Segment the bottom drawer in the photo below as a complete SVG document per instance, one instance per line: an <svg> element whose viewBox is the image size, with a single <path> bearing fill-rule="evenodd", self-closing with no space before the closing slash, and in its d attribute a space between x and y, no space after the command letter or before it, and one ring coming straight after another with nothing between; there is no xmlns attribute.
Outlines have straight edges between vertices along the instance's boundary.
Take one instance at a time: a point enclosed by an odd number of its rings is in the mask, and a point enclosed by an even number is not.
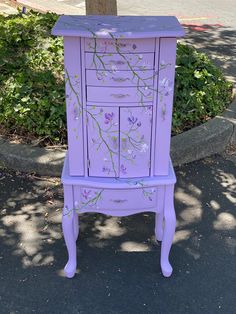
<svg viewBox="0 0 236 314"><path fill-rule="evenodd" d="M117 211L122 210L126 211L135 210L139 210L143 209L146 210L154 208L157 206L157 188L155 187L144 188L130 189L101 189L85 187L80 187L74 186L74 205L77 211L83 211L90 210L88 211L111 210L115 210Z"/></svg>

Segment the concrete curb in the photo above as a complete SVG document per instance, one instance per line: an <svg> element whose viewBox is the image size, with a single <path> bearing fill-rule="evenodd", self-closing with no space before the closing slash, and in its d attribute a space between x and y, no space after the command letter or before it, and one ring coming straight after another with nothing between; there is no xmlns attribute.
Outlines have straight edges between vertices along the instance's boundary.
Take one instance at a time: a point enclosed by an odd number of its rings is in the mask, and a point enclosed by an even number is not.
<svg viewBox="0 0 236 314"><path fill-rule="evenodd" d="M231 144L236 145L236 97L234 100L221 116L216 116L216 117L201 125L179 135L173 137L171 143L171 155L174 165L179 165L204 158L213 154L223 152L228 145Z"/></svg>
<svg viewBox="0 0 236 314"><path fill-rule="evenodd" d="M171 154L174 165L179 165L207 157L213 154L223 152L228 144L236 145L236 97L231 105L225 111L222 116L218 116L203 124L179 135L172 137L171 146ZM22 144L16 144L0 138L0 165L9 168L20 171L29 172L34 172L44 176L60 176L66 151L58 150L54 150Z"/></svg>

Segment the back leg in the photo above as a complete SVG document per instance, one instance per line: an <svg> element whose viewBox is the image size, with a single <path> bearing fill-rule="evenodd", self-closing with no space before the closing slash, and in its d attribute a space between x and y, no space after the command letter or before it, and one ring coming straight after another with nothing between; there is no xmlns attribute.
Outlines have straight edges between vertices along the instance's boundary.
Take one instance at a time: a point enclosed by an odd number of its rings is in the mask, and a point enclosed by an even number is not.
<svg viewBox="0 0 236 314"><path fill-rule="evenodd" d="M161 250L161 266L162 272L165 277L169 277L172 273L173 270L171 265L169 261L169 255L175 231L176 223L176 218L174 206L174 184L170 185L167 185L166 188L165 193L164 214L164 230L162 243Z"/></svg>

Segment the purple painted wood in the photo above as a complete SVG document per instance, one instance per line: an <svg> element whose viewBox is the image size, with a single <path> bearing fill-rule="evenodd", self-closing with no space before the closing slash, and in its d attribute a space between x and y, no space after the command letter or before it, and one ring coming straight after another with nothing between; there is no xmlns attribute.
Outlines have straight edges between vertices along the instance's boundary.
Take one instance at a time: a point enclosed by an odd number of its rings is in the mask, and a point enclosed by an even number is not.
<svg viewBox="0 0 236 314"><path fill-rule="evenodd" d="M85 53L86 69L107 70L115 72L121 70L128 70L130 71L137 70L141 71L155 68L154 67L154 53L150 53L120 54L116 53L112 54L94 53Z"/></svg>
<svg viewBox="0 0 236 314"><path fill-rule="evenodd" d="M154 90L153 104L155 104L153 107L153 114L152 133L152 139L151 148L152 146L151 153L151 162L150 175L153 176L154 174L155 146L155 135L157 126L156 122L156 118L157 106L156 107L157 102L158 88L157 89L158 84L159 66L159 55L160 39L158 38L156 38L155 45L155 67L154 74L155 72L153 88Z"/></svg>
<svg viewBox="0 0 236 314"><path fill-rule="evenodd" d="M161 38L160 41L159 74L158 84L157 107L156 133L155 136L156 140L155 147L155 168L154 175L164 175L168 173L169 163L170 146L171 130L172 112L173 100L174 82L175 70L175 63L176 39L168 38Z"/></svg>
<svg viewBox="0 0 236 314"><path fill-rule="evenodd" d="M143 38L128 40L130 39L120 39L115 41L112 39L101 39L89 38L85 38L85 51L88 52L94 52L96 49L96 52L109 53L117 53L117 49L122 53L134 53L143 52L141 53L148 52L153 52L155 47L155 39L153 38L143 39Z"/></svg>
<svg viewBox="0 0 236 314"><path fill-rule="evenodd" d="M108 86L112 87L137 86L137 85L142 86L153 86L154 79L157 75L154 74L153 70L150 70L136 71L137 75L135 77L131 71L115 71L93 70L86 70L86 79L87 85L92 86ZM140 76L141 80L139 78Z"/></svg>
<svg viewBox="0 0 236 314"><path fill-rule="evenodd" d="M152 106L144 107L140 106L138 107L124 108L120 108L120 177L123 178L141 177L145 177L150 175L151 162L150 157L151 134L152 124Z"/></svg>
<svg viewBox="0 0 236 314"><path fill-rule="evenodd" d="M52 31L52 35L69 36L76 36L90 38L138 38L172 37L179 37L183 36L185 32L179 23L176 17L172 16L64 16L66 15L60 17Z"/></svg>
<svg viewBox="0 0 236 314"><path fill-rule="evenodd" d="M89 176L110 177L119 177L119 109L115 107L100 107L92 106L87 108L87 116L88 124L87 122L88 138L88 148L89 170Z"/></svg>
<svg viewBox="0 0 236 314"><path fill-rule="evenodd" d="M64 185L64 205L62 217L62 225L63 233L68 253L68 261L64 269L65 273L68 278L72 278L74 276L76 269L77 260L76 255L76 242L74 230L74 220L75 214L76 212L72 209L74 208L73 187L70 185Z"/></svg>
<svg viewBox="0 0 236 314"><path fill-rule="evenodd" d="M135 103L140 102L140 106L143 103L152 101L153 99L153 92L152 87L138 87L140 88L134 87L104 87L101 89L100 87L92 86L87 86L87 101L92 102L102 102L117 103L130 102Z"/></svg>
<svg viewBox="0 0 236 314"><path fill-rule="evenodd" d="M81 65L82 85L82 95L83 115L83 132L84 142L83 140L84 147L83 145L84 151L84 166L85 172L84 176L87 177L88 175L88 156L87 154L88 150L87 146L88 142L87 140L88 136L87 131L87 116L86 112L87 108L86 91L86 77L85 73L86 73L85 67L84 48L84 38L81 38L81 49L79 53L80 53L81 57Z"/></svg>
<svg viewBox="0 0 236 314"><path fill-rule="evenodd" d="M69 160L70 159L70 175L83 176L84 174L84 168L83 131L82 108L81 85L81 61L80 54L77 52L80 51L80 41L78 38L66 37L64 39L64 59L65 69L66 91L67 122L68 132Z"/></svg>
<svg viewBox="0 0 236 314"><path fill-rule="evenodd" d="M175 174L169 157L175 63L176 37L185 33L175 17L118 17L90 16L82 17L61 16L52 33L65 36L65 66L67 77L66 86L69 156L65 161L62 176L65 202L62 221L64 237L68 251L68 262L65 268L65 275L70 278L76 273L76 248L75 243L79 232L78 213L93 212L121 216L148 211L156 213L155 237L161 242L161 267L163 275L167 277L171 275L172 268L169 262L169 254L175 230L176 220L173 201L174 195Z"/></svg>
<svg viewBox="0 0 236 314"><path fill-rule="evenodd" d="M168 175L147 177L142 178L118 178L120 179L110 177L106 177L102 178L98 177L77 177L69 175L69 159L67 153L65 160L63 168L62 175L61 179L63 184L68 185L78 186L91 187L106 189L112 188L117 189L135 189L142 186L149 187L160 185L164 186L174 184L176 183L176 178L172 164L171 159L169 163L169 168Z"/></svg>
<svg viewBox="0 0 236 314"><path fill-rule="evenodd" d="M153 210L157 205L157 187L140 188L123 190L113 189L97 189L93 188L81 187L80 189L76 189L74 194L75 206L79 212L89 210L89 211L98 212L101 210L121 211L121 213L125 214L126 210L139 210L139 211L144 209L149 210Z"/></svg>

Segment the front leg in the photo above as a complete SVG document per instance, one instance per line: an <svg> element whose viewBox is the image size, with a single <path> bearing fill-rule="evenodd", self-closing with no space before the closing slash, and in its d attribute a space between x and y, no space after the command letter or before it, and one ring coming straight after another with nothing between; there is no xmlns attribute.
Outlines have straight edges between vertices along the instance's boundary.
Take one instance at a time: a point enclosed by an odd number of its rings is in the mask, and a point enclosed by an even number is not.
<svg viewBox="0 0 236 314"><path fill-rule="evenodd" d="M176 218L174 206L174 184L170 185L167 185L165 191L164 212L164 230L162 243L161 250L161 266L162 272L165 277L169 277L172 273L173 270L171 265L169 262L169 254L171 247L175 231L176 223Z"/></svg>
<svg viewBox="0 0 236 314"><path fill-rule="evenodd" d="M73 190L72 185L64 185L64 206L62 220L62 225L63 233L68 253L68 261L64 269L65 274L67 278L71 278L75 275L76 267L76 241L74 233L75 216L75 212L73 204Z"/></svg>
<svg viewBox="0 0 236 314"><path fill-rule="evenodd" d="M163 224L164 206L164 201L165 191L164 186L160 186L158 187L157 202L157 212L155 215L155 234L156 238L158 241L162 241L163 237Z"/></svg>
<svg viewBox="0 0 236 314"><path fill-rule="evenodd" d="M74 217L74 234L75 240L77 240L79 233L79 221L78 212L77 214L75 210Z"/></svg>

